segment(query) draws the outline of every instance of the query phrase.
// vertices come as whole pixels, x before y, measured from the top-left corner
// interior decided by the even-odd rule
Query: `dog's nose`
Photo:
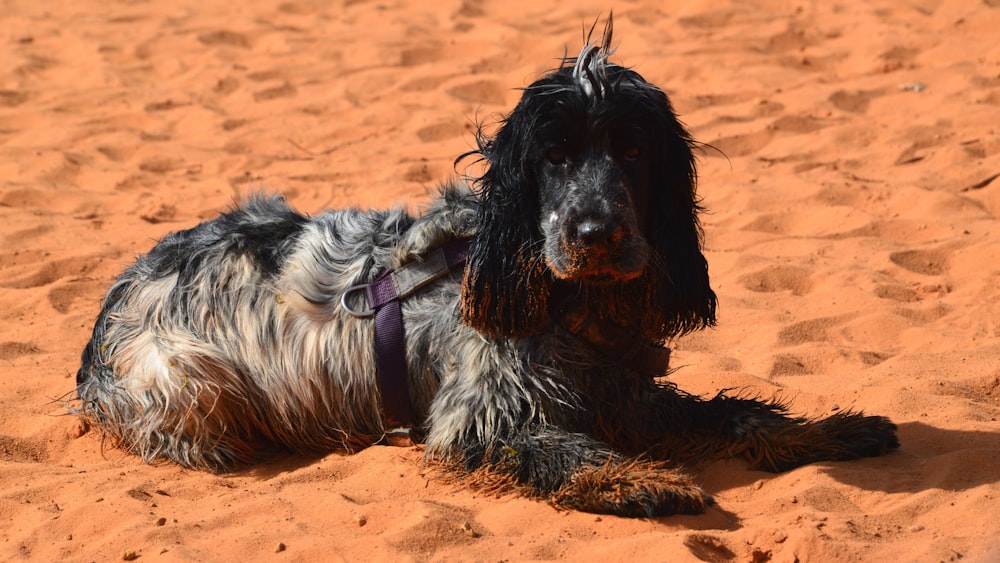
[[[586,245],[598,245],[607,242],[613,229],[611,225],[607,222],[589,218],[581,221],[575,226],[574,238],[579,242]]]

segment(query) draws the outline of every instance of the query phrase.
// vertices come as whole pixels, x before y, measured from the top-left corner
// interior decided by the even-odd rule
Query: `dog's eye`
[[[566,155],[565,151],[560,148],[556,147],[552,147],[547,150],[545,157],[551,164],[558,165],[565,163],[566,159]]]
[[[641,156],[643,151],[641,147],[637,146],[631,146],[626,149],[624,153],[624,157],[628,160],[636,160]]]

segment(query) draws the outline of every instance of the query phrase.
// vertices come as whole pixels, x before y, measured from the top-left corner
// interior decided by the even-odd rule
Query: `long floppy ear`
[[[539,240],[539,204],[538,188],[527,152],[531,147],[530,131],[524,115],[526,102],[523,98],[492,140],[479,134],[479,152],[487,161],[488,169],[479,181],[481,204],[478,215],[477,233],[471,244],[462,289],[461,305],[463,321],[481,332],[495,336],[523,336],[539,332],[548,325],[548,303],[551,286],[551,276],[540,255],[542,246]]]
[[[703,234],[699,219],[702,210],[696,192],[697,175],[690,136],[677,119],[666,94],[648,84],[649,93],[657,98],[656,124],[659,141],[650,180],[650,200],[647,237],[660,256],[665,271],[658,294],[665,319],[665,331],[671,337],[710,326],[715,325],[717,298],[710,286],[707,261],[702,252]]]

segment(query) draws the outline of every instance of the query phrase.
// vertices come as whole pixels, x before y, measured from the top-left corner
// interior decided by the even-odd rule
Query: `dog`
[[[81,416],[121,447],[149,461],[170,460],[187,467],[225,472],[285,452],[349,452],[404,436],[424,443],[425,457],[480,485],[520,492],[571,509],[632,517],[703,512],[713,501],[678,465],[724,454],[746,459],[753,468],[781,472],[804,464],[882,455],[899,446],[895,425],[886,418],[845,411],[820,420],[790,416],[786,403],[725,391],[709,399],[685,393],[668,381],[669,340],[715,324],[717,302],[703,254],[693,141],[676,116],[665,93],[628,68],[612,62],[610,23],[601,38],[525,89],[521,99],[492,136],[479,131],[474,155],[484,161],[483,175],[470,182],[452,179],[419,217],[399,208],[379,211],[333,210],[309,218],[291,209],[280,197],[257,196],[208,222],[167,236],[117,278],[107,294],[76,378]],[[388,279],[404,295],[376,296]],[[381,310],[394,311],[383,325]]]

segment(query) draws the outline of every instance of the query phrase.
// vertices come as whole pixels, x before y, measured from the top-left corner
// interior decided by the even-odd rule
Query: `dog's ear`
[[[710,286],[707,261],[702,252],[703,234],[699,219],[702,210],[696,192],[697,176],[691,138],[677,119],[665,94],[655,89],[659,110],[654,122],[659,129],[650,179],[649,212],[647,219],[647,237],[659,256],[664,272],[658,294],[664,314],[667,334],[674,336],[715,325],[717,298]]]
[[[523,336],[539,332],[548,326],[548,304],[551,287],[551,277],[540,255],[542,246],[539,240],[539,200],[537,183],[527,153],[531,146],[528,130],[523,122],[523,107],[518,107],[504,122],[493,140],[479,134],[480,152],[489,166],[479,183],[481,201],[478,217],[477,233],[471,244],[462,289],[461,307],[463,321],[481,332],[495,336]]]

